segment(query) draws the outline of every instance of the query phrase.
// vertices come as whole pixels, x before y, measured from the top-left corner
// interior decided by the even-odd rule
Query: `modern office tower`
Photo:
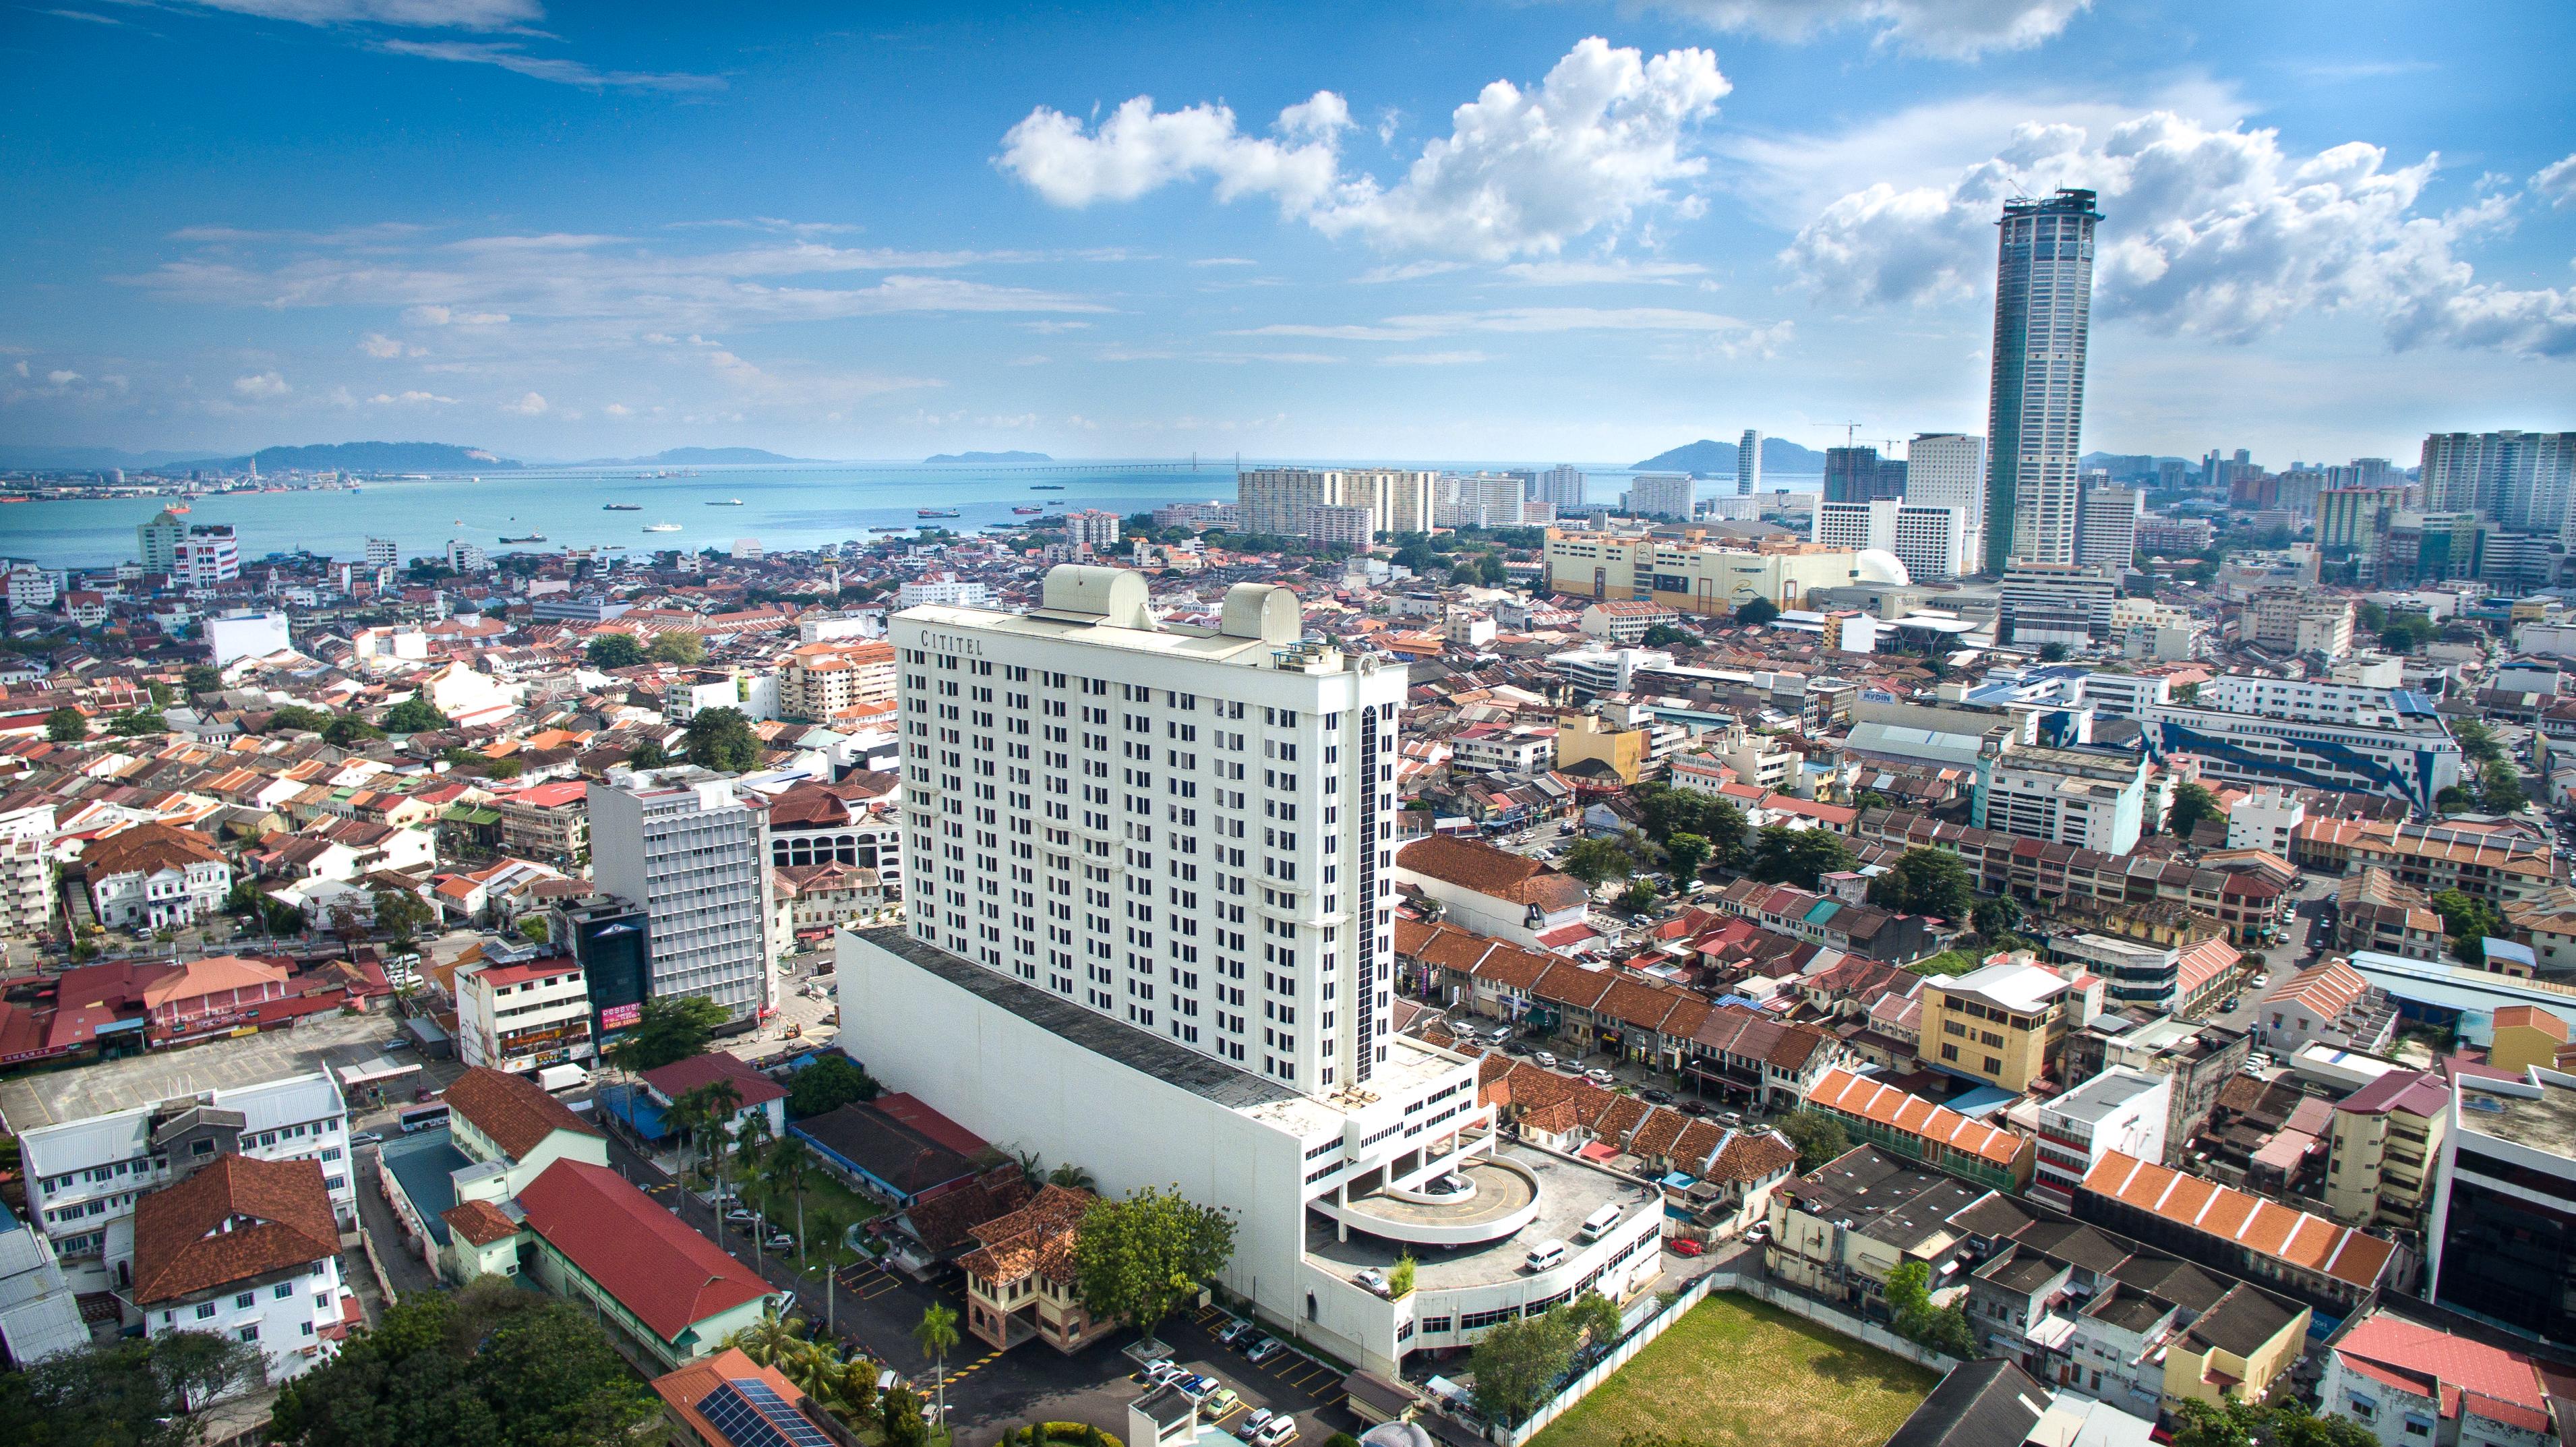
[[[2477,578],[2480,571],[2488,531],[2477,512],[2463,511],[2442,513],[2400,511],[2391,518],[2385,533],[2378,560],[2379,582],[2388,587]]]
[[[137,526],[138,554],[143,571],[148,574],[169,574],[175,570],[175,548],[187,535],[187,526],[178,514],[165,510]]]
[[[1911,581],[1951,580],[1973,571],[1977,559],[1969,546],[1964,510],[1954,507],[1919,504],[1906,499],[1880,499],[1858,503],[1820,503],[1816,513],[1815,541],[1828,546],[1858,550],[1873,549],[1893,554],[1904,566]]]
[[[1762,475],[1762,447],[1765,439],[1763,433],[1754,429],[1745,429],[1740,441],[1737,468],[1737,496],[1748,496],[1760,490]]]
[[[398,566],[400,562],[399,547],[395,540],[369,536],[365,542],[365,560],[370,567]]]
[[[736,1025],[749,1027],[773,997],[765,939],[772,897],[765,802],[727,777],[691,765],[661,770],[612,771],[608,782],[588,785],[594,884],[600,891],[641,906],[649,921],[649,996],[699,995],[725,1007]]]
[[[1229,591],[1213,634],[1158,628],[1139,575],[1111,568],[1057,567],[1046,576],[1042,607],[1026,616],[929,606],[895,617],[914,938],[1261,1076],[1311,1090],[1363,1083],[1384,1058],[1392,948],[1385,856],[1392,823],[1391,761],[1405,674],[1303,639],[1298,604],[1287,588],[1242,583]]]
[[[2008,200],[2000,226],[1997,294],[1989,427],[1992,450],[1986,513],[1986,571],[2000,575],[2011,562],[2072,563],[2076,560],[2077,478],[2097,212],[2094,191],[2062,188],[2046,200]]]
[[[1263,536],[1304,536],[1309,508],[1338,503],[1337,489],[1324,471],[1302,468],[1265,468],[1243,470],[1238,477],[1238,494],[1246,533]]]
[[[1692,517],[1696,503],[1696,480],[1688,473],[1640,473],[1633,478],[1625,502],[1626,511],[1638,516],[1672,518],[1686,521]]]
[[[2145,495],[2139,488],[2119,486],[2098,486],[2085,489],[2078,496],[2077,562],[2087,565],[2113,564],[2125,569],[2132,564],[2136,552],[2138,523],[2144,515]]]
[[[2532,433],[2508,430],[2495,432],[2430,434],[2422,447],[2420,474],[2426,511],[2474,512],[2511,531],[2560,535],[2567,529],[2571,499],[2576,496],[2576,432]]]
[[[1555,510],[1568,511],[1582,507],[1586,501],[1587,479],[1581,470],[1571,465],[1559,465],[1539,475],[1537,486],[1531,494],[1532,499],[1545,501]]]
[[[1827,449],[1821,501],[1825,503],[1865,503],[1873,500],[1899,498],[1906,495],[1906,464],[1902,461],[1881,458],[1874,446],[1846,446]]]
[[[1908,445],[1903,493],[1910,503],[1960,509],[1964,519],[1963,545],[1970,559],[1962,574],[1976,572],[1984,560],[1984,523],[1987,485],[1985,438],[1964,434],[1917,434]]]

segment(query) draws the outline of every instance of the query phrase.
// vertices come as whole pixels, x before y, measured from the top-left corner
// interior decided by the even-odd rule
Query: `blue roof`
[[[1991,1086],[1981,1086],[1943,1103],[1947,1108],[1961,1115],[1976,1118],[1991,1114],[2018,1099],[2019,1095]]]
[[[2433,716],[2436,712],[2433,700],[2419,690],[2397,689],[2391,691],[2389,697],[2391,711],[2404,716]]]
[[[2482,940],[2483,957],[2489,962],[2502,961],[2517,963],[2536,972],[2536,955],[2529,945],[2484,936]]]
[[[443,1128],[387,1140],[380,1149],[380,1169],[392,1172],[407,1197],[421,1213],[434,1240],[442,1247],[448,1243],[448,1229],[440,1214],[457,1204],[451,1172],[467,1167],[472,1162],[453,1144],[450,1131]]]
[[[670,1134],[663,1109],[647,1091],[621,1084],[600,1089],[596,1097],[605,1108],[632,1127],[646,1139],[658,1141]]]

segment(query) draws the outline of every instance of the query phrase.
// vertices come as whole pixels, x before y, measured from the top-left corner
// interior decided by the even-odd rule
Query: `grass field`
[[[1532,1447],[1616,1447],[1627,1434],[1655,1434],[1700,1447],[1877,1447],[1892,1435],[1937,1382],[1936,1374],[1744,1297],[1713,1294],[1538,1438]]]

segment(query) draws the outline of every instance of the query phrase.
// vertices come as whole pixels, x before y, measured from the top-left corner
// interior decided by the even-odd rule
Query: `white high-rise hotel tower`
[[[2074,564],[2077,560],[2078,468],[2096,226],[2100,219],[2090,190],[2061,189],[2046,200],[2010,199],[2001,222],[1990,409],[1990,467],[1985,521],[1985,571],[1999,576],[2009,563]]]

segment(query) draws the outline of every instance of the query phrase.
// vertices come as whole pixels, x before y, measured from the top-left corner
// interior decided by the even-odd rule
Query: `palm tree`
[[[732,1154],[747,1189],[760,1184],[770,1130],[766,1113],[755,1112],[743,1117],[735,1135]],[[755,1246],[756,1267],[765,1270],[764,1242],[767,1231],[766,1210],[768,1204],[765,1200],[760,1222],[749,1230]]]
[[[714,1167],[719,1237],[721,1241],[722,1217],[726,1195],[724,1185],[724,1166],[725,1148],[732,1138],[735,1116],[741,1105],[740,1091],[729,1080],[718,1079],[686,1093],[685,1098],[693,1098],[697,1101],[717,1139],[707,1154]]]
[[[1058,1165],[1046,1178],[1046,1183],[1067,1189],[1086,1190],[1096,1189],[1096,1182],[1088,1171],[1070,1162]]]
[[[739,1349],[756,1363],[765,1366],[779,1366],[783,1360],[805,1344],[798,1333],[804,1324],[801,1318],[783,1317],[772,1307],[765,1311],[761,1321],[733,1332],[722,1344]]]
[[[1040,1180],[1043,1174],[1043,1160],[1037,1151],[1014,1148],[1012,1153],[1023,1172],[1024,1179],[1034,1183]]]
[[[702,1101],[692,1092],[675,1100],[665,1115],[665,1122],[681,1139],[680,1182],[683,1192],[694,1159],[697,1132],[709,1123]]]
[[[762,1183],[773,1200],[782,1194],[795,1202],[799,1273],[806,1271],[805,1210],[803,1192],[812,1171],[811,1161],[801,1143],[789,1137],[775,1141],[761,1162]]]
[[[954,1310],[943,1303],[928,1307],[914,1331],[917,1344],[924,1354],[934,1358],[937,1399],[938,1429],[947,1430],[947,1420],[944,1408],[945,1354],[958,1343],[957,1316]]]
[[[820,1237],[827,1243],[825,1251],[823,1293],[827,1314],[826,1336],[834,1342],[838,1340],[833,1318],[836,1293],[837,1256],[847,1224],[837,1211],[826,1209],[817,1212],[816,1223]]]

